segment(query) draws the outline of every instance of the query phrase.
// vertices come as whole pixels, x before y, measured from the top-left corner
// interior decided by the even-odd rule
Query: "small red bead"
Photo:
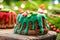
[[[59,29],[57,29],[56,32],[59,33]]]
[[[55,27],[51,26],[49,27],[53,28]]]
[[[56,28],[53,28],[54,31],[56,31]]]
[[[59,32],[60,34],[60,29]]]
[[[29,14],[26,13],[21,14],[25,17]]]

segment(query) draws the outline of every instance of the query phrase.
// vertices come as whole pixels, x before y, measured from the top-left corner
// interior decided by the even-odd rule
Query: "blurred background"
[[[46,8],[46,9],[52,11],[50,10],[54,10],[54,11],[59,9],[60,7],[60,0],[0,0],[0,7],[4,8],[8,8],[14,10],[14,11],[21,10],[19,11],[24,10],[33,10],[34,11],[39,9],[41,4],[44,4]]]
[[[48,22],[52,24],[53,26],[59,30],[60,30],[60,0],[0,0],[0,8],[4,8],[3,9],[5,8],[13,10],[17,13],[15,14],[18,14],[22,11],[27,10],[36,11],[40,10],[42,4],[43,8],[41,8],[45,10],[44,13],[46,14]],[[58,32],[58,38],[60,38],[59,34],[60,35]],[[43,5],[44,5],[44,6],[43,7]]]

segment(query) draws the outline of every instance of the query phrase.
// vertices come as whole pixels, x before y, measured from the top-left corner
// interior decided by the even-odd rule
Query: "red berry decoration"
[[[57,29],[56,32],[59,33],[59,29]]]
[[[26,13],[21,14],[25,17],[29,14]]]
[[[60,34],[60,29],[59,32]]]
[[[53,28],[54,31],[56,31],[56,28]]]
[[[53,31],[57,31],[55,32],[60,33],[60,30],[56,28],[49,23],[48,23],[51,29],[53,29]]]
[[[51,26],[49,26],[53,29],[55,27]]]

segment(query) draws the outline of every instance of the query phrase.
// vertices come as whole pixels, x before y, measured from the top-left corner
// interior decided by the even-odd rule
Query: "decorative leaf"
[[[28,17],[29,19],[32,15],[33,14],[28,14],[27,18]]]

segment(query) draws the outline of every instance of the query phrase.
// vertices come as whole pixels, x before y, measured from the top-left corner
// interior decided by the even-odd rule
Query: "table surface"
[[[43,35],[40,35],[34,36],[22,35],[15,34],[13,33],[14,29],[0,29],[0,36],[12,38],[17,39],[21,39],[21,40],[25,39],[23,40],[28,39],[36,39],[45,38],[50,36],[55,35],[58,33],[51,31],[50,30],[47,34]]]

